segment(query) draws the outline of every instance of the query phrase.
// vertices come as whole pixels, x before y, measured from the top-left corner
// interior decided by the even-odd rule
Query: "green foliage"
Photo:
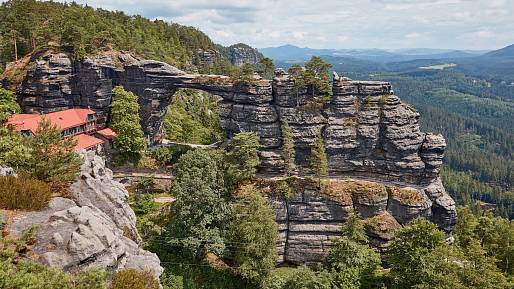
[[[117,164],[121,165],[128,161],[133,162],[137,164],[143,155],[143,151],[146,149],[147,141],[144,135],[140,122],[138,98],[135,94],[126,91],[120,86],[113,88],[114,97],[111,106],[111,121],[110,126],[117,135],[114,140],[114,144],[116,149],[116,155],[115,159]]]
[[[387,259],[392,265],[391,274],[394,285],[403,288],[408,288],[417,284],[425,282],[430,282],[430,278],[425,271],[426,261],[424,257],[429,256],[432,251],[445,245],[445,238],[444,233],[438,230],[434,224],[418,217],[407,226],[399,230],[392,242],[387,253]]]
[[[293,139],[292,131],[287,122],[283,121],[281,126],[282,138],[282,157],[284,160],[284,170],[285,176],[290,176],[294,172],[296,168],[295,161],[295,147]]]
[[[105,289],[107,288],[106,284],[108,275],[108,273],[98,268],[92,268],[81,272],[76,275],[75,280],[75,287],[73,288],[80,289]]]
[[[261,284],[261,288],[264,289],[283,289],[285,285],[291,277],[296,271],[298,269],[292,268],[282,267],[284,268],[277,268],[270,272],[262,282]]]
[[[7,120],[7,118],[11,115],[15,113],[19,113],[21,110],[20,106],[18,104],[14,95],[11,91],[4,89],[0,86],[0,124]]]
[[[259,72],[263,78],[272,80],[274,78],[275,72],[276,67],[275,66],[272,59],[266,57],[266,58],[261,59],[259,63]]]
[[[368,241],[362,222],[357,216],[352,214],[343,225],[343,236],[336,241],[327,258],[325,267],[332,272],[333,278],[333,282],[337,288],[351,288],[349,284],[353,284],[357,288],[378,288],[378,273],[381,268],[380,264],[381,262],[380,255],[367,245]]]
[[[494,259],[487,256],[479,241],[479,226],[466,209],[460,209],[465,219],[458,224],[456,231],[457,246],[450,246],[444,240],[444,233],[436,229],[435,225],[423,219],[415,219],[412,223],[398,231],[387,254],[388,260],[392,266],[390,274],[392,286],[398,288],[513,288],[511,284],[494,263]],[[476,231],[477,237],[472,236],[472,231]],[[465,223],[467,219],[472,221],[469,223]],[[501,242],[499,239],[494,242]]]
[[[233,183],[238,183],[252,179],[255,175],[257,171],[257,167],[260,165],[260,161],[258,153],[258,150],[261,146],[259,142],[259,136],[254,132],[242,132],[235,135],[231,141],[228,152],[226,156],[227,163],[229,164],[228,173],[231,177]]]
[[[147,214],[151,212],[156,208],[156,204],[155,204],[153,195],[149,194],[136,193],[132,195],[131,195],[129,199],[129,203],[134,212],[137,216],[142,216]]]
[[[74,180],[78,174],[82,163],[81,157],[75,152],[76,140],[72,138],[62,138],[60,129],[53,125],[51,121],[43,119],[39,124],[38,128],[34,136],[28,138],[28,145],[31,149],[31,156],[27,165],[21,169],[31,174],[31,175],[37,179],[48,182],[69,182]]]
[[[14,60],[16,53],[19,58],[35,50],[46,48],[52,48],[70,52],[79,57],[111,49],[130,51],[145,58],[163,61],[183,69],[194,70],[198,69],[202,72],[215,73],[225,73],[233,67],[227,58],[221,58],[212,63],[201,63],[198,54],[198,50],[214,50],[218,47],[203,33],[196,28],[184,26],[159,20],[151,20],[138,15],[130,16],[118,11],[110,11],[80,5],[74,2],[70,3],[62,3],[47,1],[23,0],[5,1],[0,7],[0,67]],[[13,36],[15,36],[17,50],[14,49]]]
[[[172,207],[171,216],[172,216],[169,231],[169,241],[171,245],[181,247],[185,255],[199,259],[206,250],[220,255],[226,248],[221,233],[230,212],[228,202],[224,199],[227,195],[222,173],[218,171],[217,163],[211,158],[208,152],[198,150],[188,152],[181,157],[177,166],[176,179],[171,193],[176,199]]]
[[[12,167],[16,169],[28,167],[30,163],[30,159],[32,155],[32,150],[29,144],[28,140],[19,133],[9,126],[0,126],[0,165]]]
[[[71,289],[71,277],[61,271],[32,262],[26,261],[22,261],[17,264],[13,264],[11,259],[10,259],[0,261],[0,288],[13,288],[17,289],[34,288]]]
[[[183,289],[184,287],[183,277],[181,276],[177,276],[165,271],[161,276],[160,280],[163,287],[163,289]]]
[[[328,176],[328,172],[329,168],[328,163],[328,159],[325,150],[323,138],[321,132],[316,139],[311,149],[310,162],[310,168],[321,183],[321,178]]]
[[[23,174],[17,177],[12,176],[0,177],[0,208],[13,210],[17,209],[30,211],[43,209],[47,206],[51,198],[51,192],[48,186],[44,182],[33,179],[29,176]]]
[[[307,85],[311,85],[312,94],[318,94],[325,95],[330,93],[331,87],[330,83],[329,70],[332,66],[331,64],[325,62],[322,58],[317,56],[314,56],[306,63],[305,68],[306,68],[304,77]]]
[[[274,267],[278,258],[276,247],[276,243],[278,239],[278,226],[275,220],[275,215],[273,210],[269,206],[267,202],[251,184],[239,189],[234,206],[232,218],[231,222],[228,228],[228,241],[232,244],[239,244],[230,250],[230,255],[242,277],[258,284]]]
[[[331,277],[329,273],[324,271],[317,273],[306,268],[300,268],[292,275],[285,285],[283,289],[331,289]]]
[[[224,139],[224,133],[221,127],[218,111],[218,100],[214,97],[202,92],[195,90],[185,89],[179,91],[174,94],[172,103],[168,108],[164,121],[164,127],[167,139],[179,142],[199,144],[210,144]]]
[[[355,213],[351,213],[343,224],[342,227],[342,237],[346,238],[352,241],[362,244],[368,244],[368,238],[366,234],[364,229],[364,225],[361,219]]]
[[[117,272],[113,280],[111,289],[159,289],[159,283],[157,279],[152,272],[133,269],[124,269],[118,272]]]

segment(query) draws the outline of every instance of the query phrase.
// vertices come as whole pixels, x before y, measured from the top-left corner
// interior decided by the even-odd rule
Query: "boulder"
[[[142,249],[138,244],[141,239],[136,228],[136,216],[128,204],[128,193],[121,184],[113,180],[111,171],[105,167],[105,161],[92,151],[82,153],[84,160],[79,177],[70,187],[70,196],[66,198],[58,197],[53,198],[45,210],[34,212],[22,212],[15,215],[9,228],[9,232],[12,236],[20,237],[24,230],[36,227],[35,244],[32,249],[39,262],[68,272],[75,273],[91,267],[99,267],[110,273],[114,273],[125,268],[130,268],[150,270],[158,277],[162,274],[163,270],[157,255]]]

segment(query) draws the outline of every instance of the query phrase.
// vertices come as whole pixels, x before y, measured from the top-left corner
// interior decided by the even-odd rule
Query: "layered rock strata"
[[[88,106],[100,113],[100,123],[107,123],[113,86],[121,85],[139,96],[143,131],[152,138],[161,132],[163,118],[176,90],[182,88],[198,89],[221,97],[220,110],[221,123],[229,138],[240,131],[255,131],[260,137],[262,148],[260,152],[263,172],[276,173],[281,171],[283,163],[281,156],[281,123],[287,121],[292,130],[300,173],[308,162],[312,143],[320,134],[323,138],[329,162],[331,177],[352,176],[400,187],[413,187],[423,199],[421,207],[406,207],[393,195],[378,190],[376,197],[381,196],[379,204],[367,205],[357,202],[352,205],[356,209],[371,207],[369,211],[364,211],[365,216],[375,220],[378,228],[402,224],[415,215],[427,216],[447,232],[453,229],[456,215],[453,201],[446,193],[438,176],[446,145],[444,138],[440,135],[421,132],[418,121],[420,116],[414,108],[402,102],[393,92],[390,83],[374,81],[356,81],[334,75],[331,96],[327,98],[315,97],[312,89],[295,87],[294,80],[284,73],[280,73],[272,80],[255,78],[250,86],[225,76],[189,74],[162,62],[142,60],[125,53],[111,52],[78,60],[74,60],[66,54],[45,52],[34,56],[27,68],[27,75],[19,88],[18,95],[24,111],[46,112],[79,106]],[[328,220],[341,221],[342,215],[330,215],[343,207],[335,210],[329,201],[316,201],[303,195],[301,199],[304,206],[299,215],[316,215],[319,210],[326,210],[326,217],[314,217],[313,222]],[[328,226],[326,231],[315,232],[312,236],[332,236]],[[378,230],[375,235],[386,240],[389,235]],[[288,262],[296,257],[285,257]]]
[[[380,250],[386,249],[388,243],[393,237],[396,230],[417,217],[423,217],[432,221],[449,233],[456,221],[456,211],[455,204],[447,194],[443,192],[434,193],[434,185],[427,186],[408,187],[385,183],[352,179],[337,180],[333,179],[320,188],[316,182],[303,179],[296,179],[297,184],[292,186],[293,192],[290,196],[282,196],[277,190],[277,181],[262,181],[265,185],[260,188],[268,197],[270,203],[275,212],[280,234],[278,245],[279,263],[300,264],[310,264],[322,262],[332,248],[334,240],[340,236],[342,225],[352,213],[359,215],[364,221],[366,232],[370,239],[371,245]]]
[[[69,198],[56,197],[52,199],[48,207],[44,210],[36,212],[26,212],[16,215],[9,228],[11,235],[20,237],[25,230],[35,227],[36,231],[35,237],[36,241],[32,251],[39,262],[65,271],[74,273],[92,267],[98,267],[104,269],[108,272],[113,273],[125,268],[131,268],[143,270],[149,270],[158,276],[164,271],[156,254],[143,250],[138,244],[140,238],[136,229],[134,212],[128,207],[128,193],[120,184],[112,180],[112,172],[106,168],[103,160],[92,152],[88,152],[85,156],[85,160],[79,178],[71,187],[72,194]]]
[[[332,173],[354,174],[398,180],[416,184],[429,184],[437,178],[445,147],[443,136],[420,132],[418,122],[419,114],[393,94],[390,84],[385,82],[355,81],[345,78],[333,77],[333,96],[325,100],[314,98],[310,90],[294,88],[294,81],[285,74],[280,74],[272,81],[256,78],[250,86],[234,82],[226,76],[188,74],[162,62],[137,59],[129,54],[112,52],[76,61],[62,53],[46,53],[36,55],[28,67],[27,75],[20,87],[18,95],[24,111],[48,112],[78,106],[91,108],[99,113],[101,125],[108,120],[109,105],[112,100],[112,87],[122,85],[139,96],[142,124],[145,133],[152,137],[160,134],[163,118],[176,90],[180,88],[190,88],[202,90],[222,97],[220,112],[222,125],[229,137],[240,131],[256,131],[260,136],[263,147],[261,154],[264,169],[275,171],[280,168],[281,122],[288,122],[292,129],[297,152],[297,163],[304,164],[309,160],[310,147],[317,136],[322,133]]]

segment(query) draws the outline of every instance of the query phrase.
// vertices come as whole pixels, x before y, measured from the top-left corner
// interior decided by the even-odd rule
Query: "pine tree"
[[[114,97],[111,106],[111,120],[110,127],[115,131],[117,135],[114,141],[116,152],[115,160],[116,164],[122,164],[128,161],[136,163],[140,160],[147,145],[147,141],[144,135],[140,122],[138,98],[135,94],[126,91],[120,86],[113,88]]]
[[[29,163],[25,169],[32,175],[40,180],[47,181],[67,182],[75,179],[79,172],[82,161],[79,155],[75,152],[76,140],[73,138],[62,138],[61,130],[50,121],[44,119],[40,122],[36,133],[28,141],[28,145],[31,149],[31,155]]]
[[[241,244],[232,248],[230,254],[231,258],[237,265],[238,270],[243,277],[258,285],[263,279],[275,266],[278,257],[276,247],[276,243],[278,239],[278,226],[275,220],[275,215],[273,210],[269,206],[265,198],[257,191],[253,185],[245,185],[236,192],[236,201],[234,205],[234,210],[229,228],[228,239],[233,244]]]
[[[266,79],[273,79],[275,71],[275,66],[272,59],[268,58],[264,58],[259,62],[262,67],[262,77]]]
[[[295,161],[295,147],[292,133],[291,129],[286,121],[284,121],[281,128],[282,134],[282,157],[284,161],[284,172],[286,177],[290,176],[294,172],[296,168]]]
[[[328,161],[324,146],[324,142],[321,134],[319,134],[311,148],[310,165],[311,169],[314,173],[320,184],[322,178],[328,176],[328,169],[329,171]]]
[[[254,132],[242,132],[235,135],[230,144],[229,151],[226,155],[226,159],[231,180],[233,184],[235,184],[252,179],[255,175],[257,171],[257,167],[260,165],[260,161],[258,153],[258,150],[261,146],[259,142],[259,136]]]

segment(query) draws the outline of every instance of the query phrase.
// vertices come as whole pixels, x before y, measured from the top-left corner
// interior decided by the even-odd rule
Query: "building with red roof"
[[[97,132],[96,113],[90,109],[71,109],[45,114],[15,114],[9,117],[7,121],[7,125],[12,125],[16,130],[27,136],[32,136],[36,134],[39,124],[42,120],[48,120],[50,121],[61,130],[63,137],[73,137],[77,139],[76,150],[87,149],[85,150],[93,149],[104,144],[105,140],[103,140],[90,135]],[[114,138],[115,134],[111,129],[102,129],[103,133],[111,136],[110,139]]]

